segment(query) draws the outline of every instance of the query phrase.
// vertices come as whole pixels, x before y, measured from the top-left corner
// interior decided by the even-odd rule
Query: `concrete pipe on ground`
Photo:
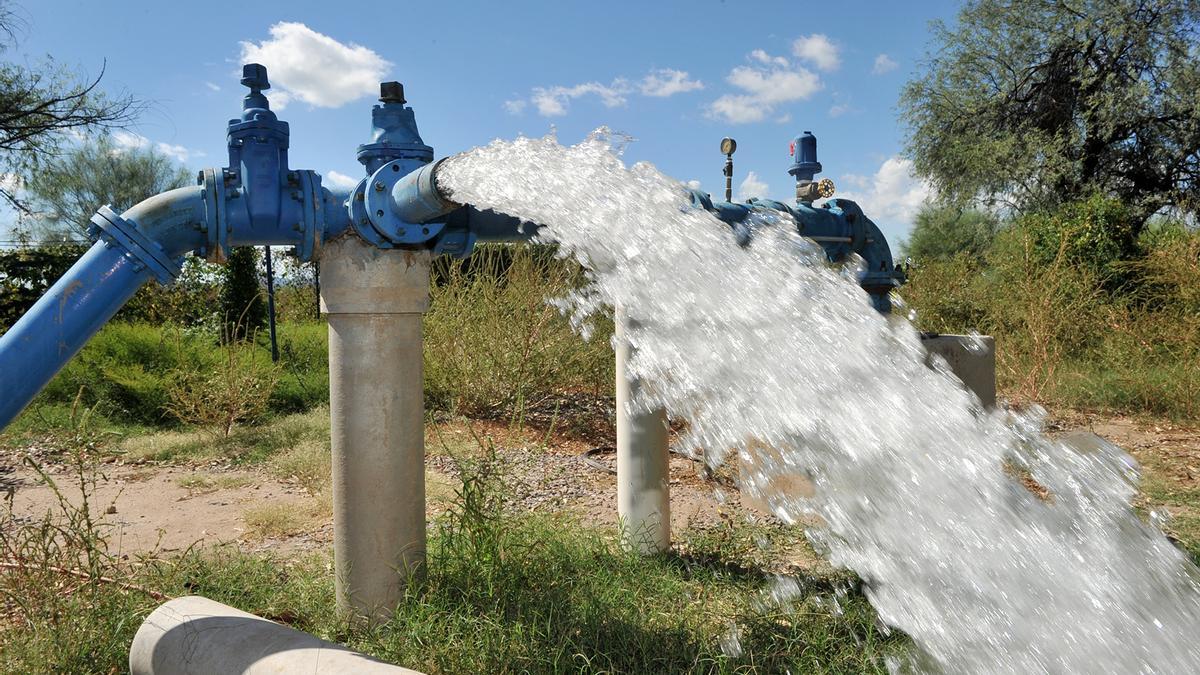
[[[281,673],[310,673],[314,675],[354,674],[371,675],[422,675],[416,671],[386,663],[308,634],[199,596],[189,596],[175,599],[163,604],[147,617],[138,630],[130,647],[129,668],[132,675],[196,675],[240,673],[248,675],[275,675]]]

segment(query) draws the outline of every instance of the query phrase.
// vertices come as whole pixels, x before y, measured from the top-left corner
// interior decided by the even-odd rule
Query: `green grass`
[[[314,466],[322,451],[328,456],[329,430],[329,414],[327,409],[318,408],[308,412],[281,417],[259,426],[237,426],[228,438],[210,432],[171,430],[129,435],[119,442],[117,449],[128,462],[146,461],[170,463],[192,463],[211,460],[225,460],[236,466],[255,466],[278,461],[279,475],[287,476],[290,469],[310,477],[329,465]]]
[[[707,673],[827,672],[834,673],[884,672],[883,655],[905,651],[905,637],[881,632],[872,609],[849,577],[798,574],[799,592],[785,603],[766,601],[774,576],[749,552],[793,545],[794,534],[782,528],[747,528],[731,522],[706,533],[685,533],[687,553],[642,557],[617,548],[613,532],[587,528],[567,517],[516,515],[504,507],[503,470],[494,453],[485,450],[463,464],[450,509],[432,522],[426,578],[414,582],[390,621],[372,627],[339,619],[335,609],[328,551],[284,560],[222,548],[190,550],[176,557],[152,556],[133,562],[102,555],[103,531],[70,507],[46,524],[0,522],[0,541],[8,559],[24,561],[28,566],[0,569],[0,672],[121,672],[137,625],[164,597],[198,594],[295,627],[386,660],[431,673],[500,672],[684,672]],[[294,515],[271,512],[260,519],[263,536],[288,535]],[[61,570],[87,570],[89,579]],[[738,650],[730,648],[730,635],[738,635]]]
[[[619,551],[606,539],[568,523],[530,518],[505,522],[497,543],[503,556],[466,558],[452,556],[457,544],[443,530],[432,537],[428,579],[404,599],[391,622],[365,630],[336,620],[328,555],[318,554],[287,563],[245,553],[213,551],[147,565],[133,574],[132,583],[172,595],[199,594],[293,626],[389,661],[432,673],[503,672],[749,672],[843,673],[884,672],[881,656],[904,649],[903,637],[882,635],[867,601],[853,590],[839,600],[840,610],[830,606],[831,593],[821,580],[803,584],[809,588],[787,606],[754,608],[767,591],[768,576],[712,560],[700,562],[670,556],[643,558]],[[140,593],[102,584],[60,598],[19,588],[37,608],[1,633],[0,670],[7,672],[106,672],[123,670],[129,642],[140,621],[158,602]],[[740,634],[741,654],[735,657],[722,652],[722,639],[732,633]]]

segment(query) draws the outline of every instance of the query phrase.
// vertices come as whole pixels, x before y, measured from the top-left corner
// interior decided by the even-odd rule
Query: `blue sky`
[[[243,88],[237,83],[243,58],[257,58],[270,68],[273,102],[292,127],[291,165],[321,171],[328,183],[362,176],[353,154],[366,137],[379,79],[403,81],[426,142],[442,156],[499,138],[546,134],[553,125],[561,142],[574,143],[602,124],[638,139],[626,152],[627,161],[650,161],[669,174],[715,193],[724,190],[718,141],[725,135],[737,138],[735,193],[790,200],[793,182],[787,174],[789,138],[810,129],[820,138],[820,159],[842,195],[858,199],[893,243],[903,236],[927,190],[900,157],[904,133],[895,116],[898,92],[926,53],[929,20],[954,16],[956,1],[803,3],[793,2],[464,2],[290,3],[23,0],[18,9],[26,24],[9,56],[34,64],[47,55],[93,75],[105,64],[104,88],[126,91],[152,104],[124,142],[154,145],[195,169],[225,164],[224,125],[239,109]]]

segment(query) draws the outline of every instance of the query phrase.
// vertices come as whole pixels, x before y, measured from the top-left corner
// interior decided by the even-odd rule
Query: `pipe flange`
[[[320,176],[311,170],[299,170],[294,172],[301,189],[301,207],[303,220],[301,224],[303,228],[301,240],[295,247],[296,254],[301,261],[308,261],[318,256],[321,243],[323,239],[325,221],[323,203],[323,198]]]
[[[225,183],[226,177],[224,169],[209,168],[202,170],[199,183],[204,187],[203,196],[206,212],[206,226],[207,244],[199,252],[209,263],[224,263],[227,257],[228,227],[225,206],[226,200]]]
[[[436,238],[443,228],[445,223],[410,223],[403,220],[393,210],[392,188],[412,170],[411,161],[402,159],[389,162],[380,167],[367,181],[363,189],[366,215],[374,228],[386,239],[396,244],[405,245],[415,245],[424,244]]]
[[[90,221],[97,227],[96,235],[120,246],[139,263],[149,270],[162,285],[169,285],[181,273],[181,265],[170,257],[161,247],[146,236],[135,223],[124,219],[114,212],[109,206],[105,205],[100,208]]]
[[[352,228],[360,238],[378,248],[389,249],[395,247],[392,243],[383,237],[380,231],[376,230],[367,214],[367,209],[365,199],[369,178],[363,178],[351,193],[347,202]]]

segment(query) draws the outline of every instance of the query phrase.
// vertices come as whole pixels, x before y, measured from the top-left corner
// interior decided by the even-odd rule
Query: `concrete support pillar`
[[[993,336],[967,335],[924,335],[921,341],[930,355],[938,355],[945,359],[953,373],[960,379],[967,388],[977,395],[984,407],[991,408],[996,405],[995,350],[995,342]]]
[[[423,427],[422,317],[429,307],[429,252],[376,249],[351,236],[326,244],[321,257],[321,306],[328,318],[336,598],[340,612],[376,620],[388,618],[401,598],[407,580],[424,566],[426,546]]]
[[[641,414],[631,414],[627,406],[643,384],[629,377],[626,365],[636,350],[628,343],[627,332],[630,321],[621,307],[615,308],[617,490],[618,512],[623,545],[641,553],[665,552],[670,546],[669,462],[667,417],[665,411],[659,410]]]
[[[422,675],[416,671],[385,663],[308,634],[199,596],[189,596],[172,600],[162,605],[148,616],[135,635],[130,648],[129,668],[132,675],[193,675],[203,673],[237,673],[245,675],[261,675],[285,673],[388,675]]]

